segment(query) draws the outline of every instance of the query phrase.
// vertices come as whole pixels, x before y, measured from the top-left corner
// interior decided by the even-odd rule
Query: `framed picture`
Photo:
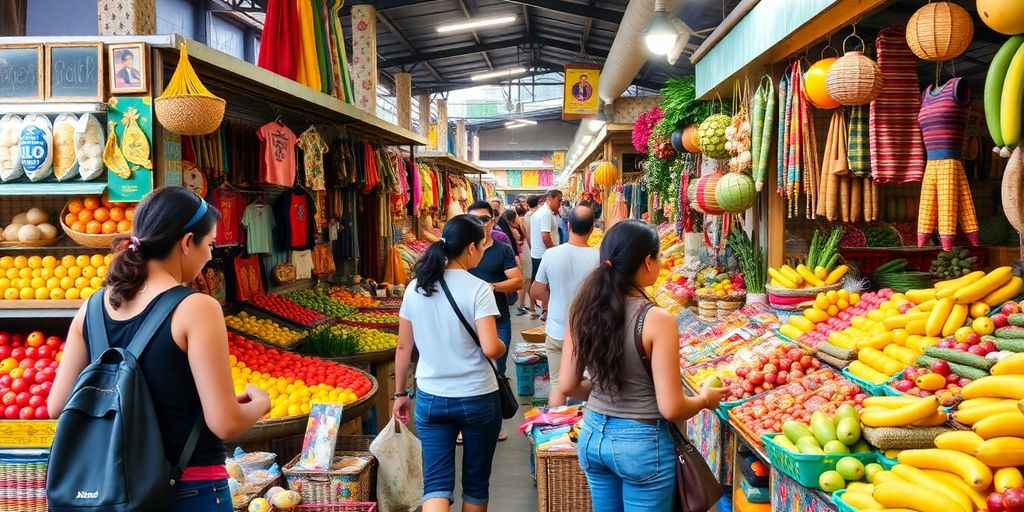
[[[11,44],[9,45],[0,45],[0,102],[35,102],[44,100],[44,77],[45,73],[43,44]]]
[[[48,74],[46,82],[46,100],[100,102],[104,101],[103,50],[103,43],[49,43],[45,47]]]
[[[110,90],[111,94],[134,93],[146,93],[150,90],[147,77],[148,63],[148,55],[145,42],[114,44],[107,45],[108,51],[108,64],[110,75]]]

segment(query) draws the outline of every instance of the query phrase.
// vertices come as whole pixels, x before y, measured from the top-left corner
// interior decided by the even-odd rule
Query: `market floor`
[[[522,423],[523,413],[531,407],[527,404],[521,405],[520,412],[517,417],[504,421],[503,430],[508,433],[509,439],[499,443],[495,455],[490,483],[490,497],[489,510],[497,512],[535,512],[538,508],[537,495],[530,468],[530,443],[518,432],[518,427]],[[539,320],[530,320],[529,315],[519,317],[512,315],[512,346],[523,342],[520,331],[541,325]],[[457,481],[455,490],[456,502],[451,510],[461,510],[461,484]],[[514,365],[510,358],[507,373],[512,381],[512,388],[516,388]],[[457,453],[457,474],[461,475],[462,450],[460,446]]]

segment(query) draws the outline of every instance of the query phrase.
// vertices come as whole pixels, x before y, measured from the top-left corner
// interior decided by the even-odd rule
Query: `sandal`
[[[500,431],[498,438],[499,443],[508,439],[508,433],[504,431]]]
[[[546,322],[547,316],[547,310],[543,310],[540,316],[540,320],[543,322]]]

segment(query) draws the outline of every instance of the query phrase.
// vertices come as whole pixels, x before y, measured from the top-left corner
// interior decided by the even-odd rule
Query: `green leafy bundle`
[[[764,256],[760,247],[755,247],[745,231],[738,226],[733,226],[727,237],[727,244],[735,253],[740,265],[746,289],[751,293],[765,293],[766,273]]]
[[[661,90],[665,97],[660,106],[665,115],[655,128],[658,132],[668,135],[678,127],[699,123],[712,114],[712,107],[710,102],[696,100],[696,90],[695,77],[690,76],[679,78],[670,78]]]

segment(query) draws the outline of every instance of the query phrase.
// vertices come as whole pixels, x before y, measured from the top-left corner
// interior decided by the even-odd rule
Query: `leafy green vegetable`
[[[670,78],[661,91],[666,97],[660,104],[665,116],[655,129],[662,133],[669,134],[678,127],[701,122],[712,114],[712,107],[710,102],[696,100],[696,88],[694,75],[678,78]]]

